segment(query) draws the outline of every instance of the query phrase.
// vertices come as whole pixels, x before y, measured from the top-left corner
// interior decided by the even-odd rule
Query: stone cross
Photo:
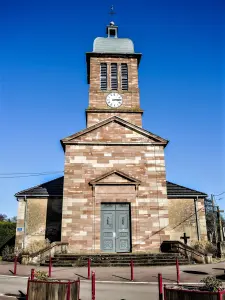
[[[188,239],[190,239],[190,237],[185,235],[187,234],[185,232],[182,237],[179,237],[184,240],[184,244],[187,245]]]

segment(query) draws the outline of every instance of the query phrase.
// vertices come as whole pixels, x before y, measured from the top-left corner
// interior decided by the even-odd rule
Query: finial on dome
[[[107,27],[106,32],[109,38],[117,38],[118,30],[118,26],[115,26],[115,25],[114,21],[111,21],[109,25]],[[114,6],[112,4],[109,14],[112,16],[117,13],[114,12]]]

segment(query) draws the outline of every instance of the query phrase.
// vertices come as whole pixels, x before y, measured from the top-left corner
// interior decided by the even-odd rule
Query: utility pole
[[[220,213],[225,211],[223,210],[219,210],[219,206],[217,206],[217,211],[218,227],[218,241],[221,242],[223,241],[222,227],[221,224],[221,215]]]
[[[199,223],[198,208],[198,197],[194,199],[194,203],[195,213],[196,221],[197,237],[198,241],[200,241],[200,230]]]
[[[217,242],[217,226],[215,217],[215,213],[214,206],[215,208],[214,203],[214,198],[213,194],[211,194],[211,198],[212,208],[213,216],[214,230],[214,238],[212,239],[215,239],[215,245]]]

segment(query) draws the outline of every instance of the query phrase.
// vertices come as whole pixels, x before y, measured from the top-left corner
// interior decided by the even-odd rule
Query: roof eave
[[[62,194],[60,195],[54,195],[50,194],[52,195],[48,194],[45,195],[41,194],[25,194],[21,195],[15,195],[15,196],[17,199],[18,202],[18,198],[29,197],[29,198],[34,197],[34,198],[39,197],[43,198],[50,197],[60,197],[64,196]]]
[[[209,196],[206,194],[199,194],[201,195],[195,194],[191,195],[189,194],[180,194],[182,195],[178,194],[174,194],[170,195],[168,193],[167,196],[169,198],[205,198]]]

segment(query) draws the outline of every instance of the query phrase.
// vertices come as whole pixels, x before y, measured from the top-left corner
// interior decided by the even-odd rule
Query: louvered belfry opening
[[[122,63],[121,66],[121,82],[122,90],[128,90],[128,67],[126,63]]]
[[[101,63],[100,66],[100,86],[101,90],[107,90],[107,64],[105,63]]]
[[[111,90],[118,90],[118,77],[117,73],[118,75],[117,68],[117,63],[112,63],[111,66]]]

